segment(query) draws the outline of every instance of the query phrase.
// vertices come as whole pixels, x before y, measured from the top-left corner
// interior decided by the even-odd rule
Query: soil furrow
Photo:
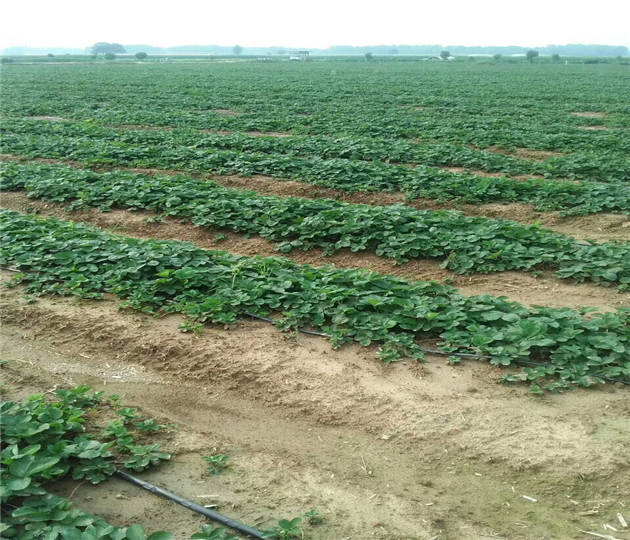
[[[230,328],[208,327],[201,335],[178,333],[181,316],[158,318],[117,309],[116,302],[42,297],[33,303],[23,298],[21,289],[0,289],[0,308],[3,312],[2,357],[7,360],[4,391],[21,397],[48,388],[85,384],[121,396],[123,402],[176,427],[167,447],[175,453],[175,460],[144,477],[251,524],[263,517],[292,517],[315,507],[326,517],[324,525],[307,530],[313,540],[336,538],[416,539],[420,537],[471,540],[498,532],[508,538],[571,537],[577,525],[589,531],[629,503],[623,488],[628,482],[627,442],[621,427],[629,411],[624,390],[582,390],[540,399],[527,394],[525,387],[507,387],[494,383],[500,369],[477,361],[449,367],[443,359],[428,357],[426,363],[403,362],[387,366],[374,359],[372,352],[355,345],[332,350],[326,340],[302,335],[288,338],[264,322],[244,321]],[[116,524],[144,520],[148,508],[155,517],[152,526],[188,534],[199,526],[198,518],[116,480],[97,487],[80,486],[72,499],[84,509],[99,513]],[[232,457],[233,468],[219,477],[205,477],[201,456],[223,451]],[[57,487],[57,493],[67,496],[79,484],[70,481]],[[597,500],[597,515],[588,512]],[[538,499],[534,505],[522,495]]]

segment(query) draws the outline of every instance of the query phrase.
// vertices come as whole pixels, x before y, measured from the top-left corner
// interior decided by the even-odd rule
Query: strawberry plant
[[[208,473],[214,474],[218,474],[222,473],[225,469],[229,467],[228,460],[229,462],[230,457],[224,454],[216,454],[209,456],[204,456],[202,459],[208,464],[206,469]]]
[[[46,491],[46,485],[62,478],[85,479],[96,485],[113,474],[123,452],[128,452],[127,448],[114,448],[114,442],[101,442],[90,434],[87,413],[96,408],[104,408],[102,392],[92,393],[87,385],[74,388],[55,390],[57,400],[49,401],[42,395],[31,396],[26,402],[4,401],[0,403],[0,424],[3,434],[0,455],[0,491],[3,519],[0,531],[2,538],[34,539],[38,538],[63,539],[96,538],[110,540],[166,540],[173,537],[170,533],[162,532],[147,534],[141,525],[118,528],[108,524],[103,520],[77,508],[71,503]],[[135,469],[141,470],[171,457],[162,451],[156,456],[159,445],[151,445],[151,457],[157,458],[133,463]],[[131,446],[130,451],[136,456],[138,447]]]
[[[212,525],[202,525],[202,529],[199,533],[194,533],[191,537],[192,540],[239,540],[238,536],[231,535],[225,528],[210,526]]]
[[[300,538],[304,538],[304,531],[303,527],[304,521],[310,525],[317,525],[323,523],[323,517],[316,509],[312,509],[301,516],[296,517],[292,519],[280,519],[275,526],[269,528],[263,531],[263,537],[266,538],[281,540],[287,540]]]
[[[6,131],[3,135],[4,151],[30,158],[56,158],[76,160],[93,167],[114,166],[176,169],[197,172],[249,176],[255,174],[267,175],[280,179],[294,179],[321,186],[349,192],[403,192],[408,199],[429,198],[441,201],[456,201],[473,204],[492,202],[517,202],[532,203],[539,211],[559,210],[568,214],[586,214],[610,211],[625,212],[629,209],[630,189],[624,180],[628,175],[624,172],[609,182],[590,181],[577,183],[543,178],[534,178],[524,181],[507,177],[488,178],[465,172],[453,172],[422,164],[412,167],[376,161],[366,161],[337,158],[303,157],[287,154],[269,154],[217,148],[197,149],[193,147],[152,144],[136,145],[121,142],[112,134],[112,140],[90,140],[83,137],[66,137],[50,134],[40,135],[22,134]]]
[[[290,520],[284,519],[279,520],[278,525],[264,531],[263,538],[275,538],[281,540],[286,540],[302,538],[302,531],[300,526],[302,521],[301,516]]]
[[[189,220],[198,226],[226,229],[245,234],[257,234],[276,243],[277,250],[284,252],[322,248],[327,255],[348,247],[353,251],[368,251],[402,262],[415,258],[434,258],[443,260],[443,266],[457,273],[485,273],[518,269],[556,268],[558,276],[579,281],[589,280],[604,284],[616,284],[623,290],[630,286],[630,245],[619,243],[585,245],[565,236],[533,226],[524,226],[508,220],[469,217],[453,211],[419,211],[402,205],[374,206],[343,203],[331,200],[314,200],[291,197],[260,196],[255,193],[224,188],[212,183],[202,183],[184,176],[157,177],[125,172],[99,173],[61,166],[8,164],[2,167],[1,189],[25,189],[30,196],[58,202],[70,202],[72,208],[90,206],[106,210],[112,207],[151,210]],[[195,332],[199,328],[189,320],[182,329]]]
[[[99,298],[105,292],[118,295],[128,307],[151,313],[180,312],[199,322],[230,324],[246,313],[261,315],[280,314],[276,324],[289,331],[301,327],[319,328],[337,346],[352,341],[363,345],[378,344],[384,361],[391,362],[405,356],[420,359],[423,355],[417,339],[438,339],[442,351],[450,353],[466,352],[486,356],[490,362],[503,366],[527,366],[519,373],[507,372],[505,381],[530,381],[557,391],[574,385],[589,386],[608,378],[629,382],[630,309],[622,308],[614,313],[590,313],[564,308],[527,307],[488,295],[465,297],[449,286],[431,282],[412,282],[363,270],[302,266],[282,258],[239,257],[217,251],[206,251],[185,243],[128,239],[77,224],[1,211],[0,216],[0,264],[20,270],[17,281],[25,284],[27,292]]]
[[[465,147],[471,145],[482,148],[493,146],[555,150],[574,155],[630,155],[630,143],[620,130],[630,125],[625,97],[629,88],[623,65],[570,65],[561,70],[552,65],[524,66],[517,63],[497,66],[462,63],[383,62],[366,64],[336,59],[315,61],[306,66],[286,66],[279,70],[276,65],[213,65],[213,76],[208,78],[206,65],[165,64],[154,67],[155,77],[114,64],[95,68],[89,65],[58,65],[55,72],[24,64],[3,74],[3,113],[9,116],[54,116],[73,119],[95,130],[101,124],[143,125],[239,132],[277,131],[310,136],[355,137],[393,141],[421,140]],[[597,121],[609,130],[589,131],[581,129],[596,120],[570,114],[576,111],[600,111],[606,115]],[[361,144],[344,146],[345,153],[361,152]],[[225,108],[240,113],[228,116],[216,112]],[[49,88],[56,88],[53,100]]]
[[[630,173],[630,161],[622,154],[607,153],[604,157],[596,152],[551,157],[543,162],[528,160],[505,154],[500,154],[446,142],[424,141],[420,144],[400,139],[386,139],[374,137],[342,136],[322,136],[262,137],[239,133],[229,134],[213,134],[190,130],[123,129],[112,127],[87,125],[75,122],[65,122],[59,125],[39,120],[17,119],[7,119],[3,126],[6,133],[36,135],[89,138],[97,144],[101,141],[115,141],[120,144],[140,146],[146,149],[147,145],[154,145],[212,151],[220,150],[314,158],[374,161],[396,164],[411,164],[438,167],[462,167],[490,172],[502,172],[508,175],[543,175],[549,178],[566,178],[586,181],[609,182],[623,181]]]

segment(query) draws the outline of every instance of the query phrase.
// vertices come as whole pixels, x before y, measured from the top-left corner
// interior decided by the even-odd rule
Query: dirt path
[[[524,272],[506,272],[489,274],[458,275],[439,267],[441,261],[425,260],[413,260],[397,266],[393,260],[380,257],[368,252],[356,253],[346,249],[328,257],[319,249],[281,254],[274,250],[274,243],[260,237],[244,238],[236,233],[195,227],[189,223],[166,218],[155,223],[156,214],[142,211],[131,212],[122,210],[103,212],[93,209],[69,212],[65,210],[64,205],[29,199],[21,192],[3,193],[0,203],[2,207],[26,213],[36,212],[40,215],[85,222],[123,235],[151,239],[172,239],[192,242],[205,249],[218,249],[241,255],[285,256],[299,263],[317,266],[332,264],[342,267],[359,267],[412,280],[447,280],[466,295],[489,294],[495,296],[505,296],[522,304],[577,308],[584,307],[596,307],[606,311],[613,311],[618,307],[630,305],[630,293],[620,293],[616,289],[592,284],[574,284],[569,281],[554,278],[550,271],[538,276]],[[226,237],[222,240],[216,239],[219,232]]]
[[[150,168],[114,167],[101,167],[97,170],[125,170],[143,174],[170,175],[182,174],[202,180],[211,180],[225,187],[244,190],[251,190],[263,195],[271,195],[285,197],[293,196],[307,198],[329,198],[350,203],[377,205],[403,204],[419,210],[431,210],[456,209],[467,215],[507,219],[525,224],[537,224],[553,231],[580,239],[588,239],[596,241],[630,241],[630,216],[619,214],[603,213],[584,216],[560,216],[558,212],[539,212],[534,210],[532,205],[519,203],[501,204],[497,203],[477,205],[450,203],[442,203],[429,199],[417,199],[407,202],[403,193],[369,192],[364,193],[343,191],[326,188],[303,182],[275,178],[259,175],[247,177],[201,173],[192,173],[188,171]],[[40,163],[61,164],[81,168],[85,168],[80,162],[45,158],[27,159],[21,156],[0,153],[0,160],[11,161],[31,161]]]
[[[117,309],[115,302],[42,297],[34,303],[25,303],[20,289],[0,289],[0,306],[3,316],[1,356],[10,362],[3,370],[5,396],[20,397],[52,388],[86,383],[99,390],[120,394],[124,403],[178,426],[164,445],[176,454],[172,463],[142,476],[248,523],[270,525],[273,518],[292,517],[316,507],[325,517],[325,524],[307,529],[309,539],[424,539],[459,540],[487,538],[583,538],[578,529],[603,532],[602,523],[616,524],[616,512],[629,513],[630,445],[627,420],[630,409],[626,390],[610,386],[536,398],[523,387],[507,387],[496,383],[498,369],[480,362],[448,367],[443,359],[429,358],[425,364],[406,362],[385,366],[374,358],[374,351],[351,345],[334,351],[324,339],[308,336],[287,337],[263,322],[241,322],[229,330],[210,326],[200,335],[178,333],[179,316],[158,319]],[[114,479],[96,488],[82,484],[72,498],[77,504],[120,525],[139,521],[175,531],[180,539],[199,527],[200,520],[186,511]],[[205,476],[201,456],[219,451],[232,456],[233,469],[220,476]],[[56,490],[67,497],[79,483],[70,481]]]

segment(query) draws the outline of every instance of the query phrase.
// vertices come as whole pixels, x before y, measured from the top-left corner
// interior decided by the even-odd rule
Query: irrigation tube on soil
[[[241,523],[183,498],[173,493],[117,469],[115,475],[127,481],[151,492],[160,495],[181,505],[193,511],[201,514],[218,523],[254,538],[261,539],[265,538],[262,532]]]
[[[437,350],[421,348],[420,350],[426,353],[444,356],[455,356],[467,358],[482,359],[490,359],[490,356],[471,354],[467,353],[445,352]],[[301,328],[297,328],[298,331],[305,334],[324,337],[330,337],[329,335],[321,332]],[[244,314],[252,318],[258,319],[272,324],[276,323],[273,319],[257,315],[250,312],[244,312]]]
[[[452,356],[475,359],[491,359],[491,356],[466,353],[451,352],[447,352],[431,349],[421,348],[420,350],[425,353],[443,356]],[[607,382],[618,383],[626,385],[630,385],[630,382],[624,381],[620,379],[607,377],[600,374],[592,374],[592,376]],[[548,367],[552,365],[548,363],[533,362],[522,360],[515,360],[515,363],[520,365],[540,367]],[[244,312],[244,314],[252,318],[258,319],[272,324],[276,323],[273,319],[261,316],[248,312]],[[327,334],[302,328],[297,328],[298,331],[306,334],[325,337],[331,337]]]

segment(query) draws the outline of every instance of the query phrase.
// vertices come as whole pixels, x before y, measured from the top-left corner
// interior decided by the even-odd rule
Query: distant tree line
[[[93,45],[90,49],[92,53],[97,55],[102,54],[106,55],[109,54],[126,53],[126,49],[123,45],[116,43],[98,42]]]
[[[418,46],[402,45],[394,46],[390,45],[368,46],[355,47],[351,46],[333,46],[327,49],[311,51],[315,54],[326,54],[343,55],[364,54],[369,51],[374,55],[390,55],[394,54],[407,55],[429,55],[438,56],[446,47],[435,45],[422,45]],[[593,45],[571,44],[567,45],[551,45],[536,48],[540,55],[579,56],[583,57],[598,56],[606,57],[627,56],[629,52],[627,46]],[[492,55],[499,54],[503,56],[518,55],[526,55],[530,48],[518,46],[448,46],[447,50],[453,55],[457,56],[476,55]]]
[[[311,54],[320,55],[364,55],[369,52],[373,55],[408,55],[439,56],[441,51],[448,50],[453,56],[484,55],[493,56],[497,54],[502,56],[525,55],[530,48],[518,46],[449,46],[435,45],[383,45],[358,47],[342,45],[333,46],[326,49],[310,49]],[[230,55],[234,54],[265,55],[271,54],[278,55],[288,54],[287,48],[278,46],[262,47],[249,47],[209,45],[188,45],[163,48],[149,45],[125,45],[114,43],[99,42],[87,49],[91,54],[135,54],[139,52],[150,54],[197,54]],[[598,45],[570,44],[566,45],[551,45],[536,48],[540,55],[549,56],[556,54],[562,57],[578,56],[583,57],[625,57],[629,55],[628,47],[622,46]],[[25,54],[38,55],[51,53],[58,54],[85,54],[86,49],[10,47],[0,52],[7,55],[20,55]]]

